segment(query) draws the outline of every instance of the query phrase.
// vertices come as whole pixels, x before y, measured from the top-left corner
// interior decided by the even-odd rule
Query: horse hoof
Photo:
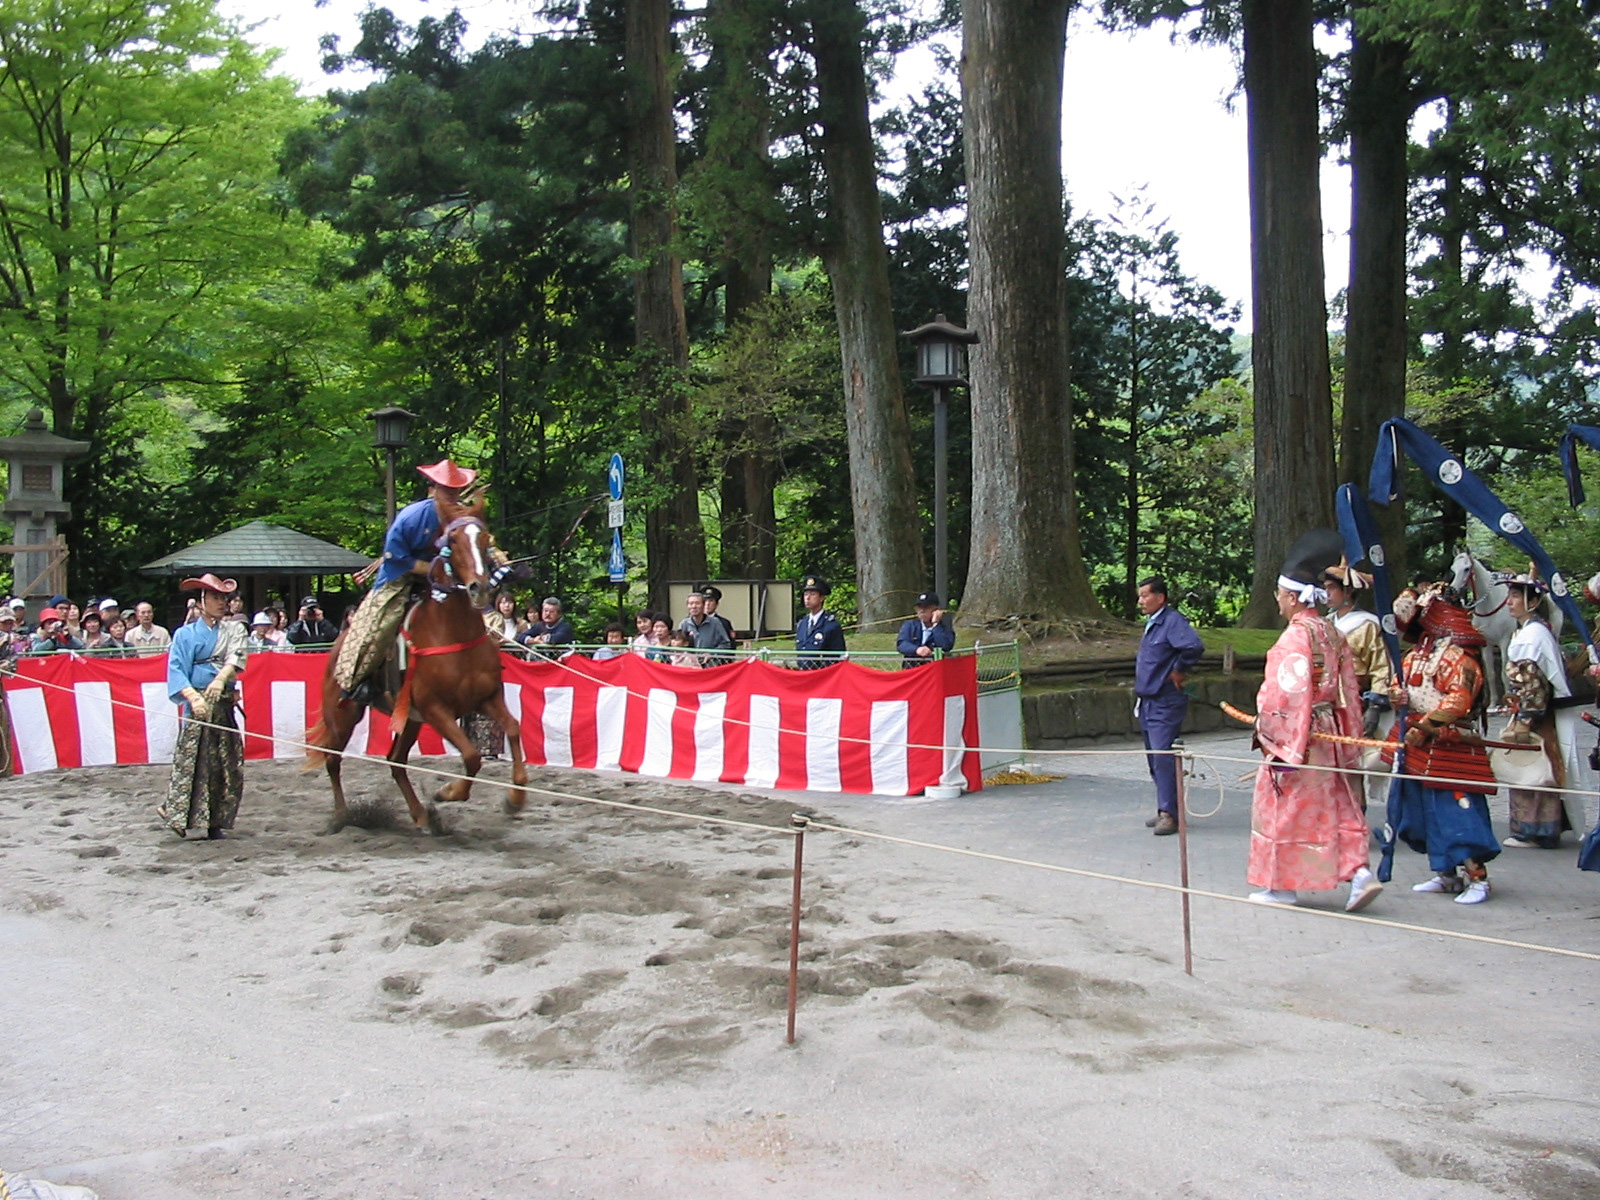
[[[333,835],[342,831],[348,823],[348,818],[344,815],[335,815],[329,819],[323,830],[324,835]]]
[[[503,812],[509,816],[520,816],[524,810],[526,805],[526,795],[516,796],[508,795],[503,802]]]
[[[428,822],[425,832],[433,836],[444,836],[447,831],[436,806],[430,803],[427,808]]]

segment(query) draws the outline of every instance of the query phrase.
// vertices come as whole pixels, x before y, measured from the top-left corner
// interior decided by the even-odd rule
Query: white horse
[[[1517,629],[1517,623],[1506,607],[1509,574],[1493,572],[1463,547],[1452,562],[1452,585],[1464,599],[1469,581],[1471,585],[1473,623],[1486,637],[1484,670],[1487,677],[1491,707],[1501,706],[1504,698],[1503,672],[1508,644]],[[1547,598],[1542,612],[1559,642],[1564,620],[1562,611]]]

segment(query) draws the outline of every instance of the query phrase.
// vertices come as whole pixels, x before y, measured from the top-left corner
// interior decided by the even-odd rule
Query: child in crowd
[[[687,667],[700,667],[699,657],[688,650],[693,644],[691,637],[686,631],[678,630],[669,633],[669,645],[672,651],[668,660],[672,665]]]
[[[605,642],[593,655],[594,661],[604,661],[625,655],[629,650],[626,640],[626,630],[620,622],[611,622],[605,628],[604,634]]]

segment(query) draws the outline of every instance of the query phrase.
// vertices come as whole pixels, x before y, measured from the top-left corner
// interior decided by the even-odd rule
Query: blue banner
[[[1384,506],[1397,497],[1403,452],[1421,468],[1431,483],[1505,540],[1528,555],[1550,588],[1555,602],[1587,644],[1591,663],[1600,662],[1589,625],[1572,597],[1566,581],[1542,546],[1516,515],[1451,452],[1411,422],[1396,417],[1383,423],[1369,481],[1369,493],[1372,501]],[[1600,871],[1600,821],[1584,840],[1578,863],[1581,870]]]
[[[1573,424],[1569,425],[1559,447],[1559,457],[1568,488],[1569,500],[1573,507],[1583,504],[1586,498],[1577,462],[1576,445],[1580,439],[1593,449],[1600,450],[1600,427]]]

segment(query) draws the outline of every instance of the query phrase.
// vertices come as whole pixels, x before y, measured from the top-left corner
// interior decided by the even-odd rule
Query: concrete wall
[[[1024,696],[1022,703],[1026,745],[1035,749],[1062,749],[1102,739],[1138,738],[1140,733],[1133,711],[1133,694],[1130,684],[1067,689]],[[1224,716],[1217,704],[1225,701],[1253,714],[1261,676],[1239,674],[1190,679],[1190,705],[1183,732],[1187,733],[1244,727]]]

